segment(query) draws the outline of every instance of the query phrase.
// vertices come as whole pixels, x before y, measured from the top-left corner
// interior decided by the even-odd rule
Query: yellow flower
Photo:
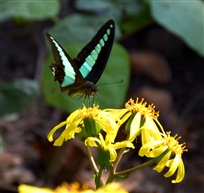
[[[52,129],[47,136],[49,141],[52,142],[53,140],[53,134],[59,129],[65,125],[65,129],[57,139],[55,140],[54,145],[56,146],[60,146],[64,143],[63,142],[75,137],[76,132],[78,135],[83,129],[85,132],[85,134],[83,133],[84,136],[80,138],[86,138],[90,136],[97,136],[100,131],[100,129],[102,129],[106,132],[110,132],[114,129],[116,134],[118,129],[118,124],[116,124],[120,121],[118,118],[111,114],[107,112],[103,111],[99,109],[99,106],[95,106],[88,108],[87,109],[85,105],[83,105],[82,109],[79,109],[70,114],[66,121],[64,121],[59,124]]]
[[[18,190],[19,193],[78,193],[85,192],[85,190],[87,190],[86,193],[90,193],[87,191],[90,190],[91,193],[93,191],[89,189],[88,190],[88,186],[85,184],[82,185],[82,188],[78,182],[74,182],[70,184],[69,184],[65,182],[61,184],[63,185],[58,186],[55,190],[50,189],[46,187],[41,187],[41,188],[24,184],[19,185]]]
[[[83,184],[82,187],[78,182],[74,182],[69,184],[65,182],[64,182],[56,188],[54,192],[55,193],[79,193],[87,191],[85,190],[91,190],[89,189],[88,189],[88,185],[87,184]],[[88,191],[87,193],[89,193]]]
[[[113,137],[115,140],[115,133],[111,134],[111,132],[107,133],[106,136],[105,141],[103,137],[99,132],[99,138],[93,137],[88,137],[85,141],[85,145],[93,147],[99,147],[105,151],[103,152],[109,152],[108,156],[109,160],[107,160],[109,163],[115,161],[117,154],[116,150],[118,149],[125,148],[133,148],[134,150],[134,145],[130,142],[129,141],[125,141],[113,143]]]
[[[152,104],[147,106],[147,103],[145,103],[143,98],[139,103],[139,101],[138,97],[134,103],[134,99],[130,99],[125,105],[129,115],[130,115],[129,124],[129,126],[127,123],[126,130],[129,131],[129,135],[128,140],[132,142],[140,134],[141,134],[142,140],[142,144],[144,144],[152,140],[152,138],[154,139],[160,137],[160,132],[158,131],[162,130],[163,132],[163,129],[161,125],[158,120],[159,113],[155,111],[155,106]]]
[[[120,124],[125,122],[126,121],[127,121],[125,129],[125,131],[128,135],[128,136],[127,140],[131,142],[135,140],[137,136],[141,134],[142,140],[142,144],[144,144],[152,140],[152,138],[154,139],[160,137],[160,130],[163,131],[163,129],[161,125],[158,120],[159,113],[154,111],[155,107],[153,104],[147,106],[147,103],[145,103],[143,98],[140,103],[138,98],[137,97],[135,103],[133,99],[131,99],[127,102],[125,106],[127,108],[123,109],[117,110],[106,109],[107,112],[111,113],[121,119],[121,120]]]
[[[92,192],[101,193],[117,193],[115,192],[120,193],[128,193],[128,191],[124,189],[123,188],[121,185],[121,184],[114,182],[107,184],[104,186],[103,186],[95,191]],[[83,193],[89,193],[85,191],[84,191]]]
[[[121,193],[129,193],[124,189],[122,188],[121,184],[114,182],[106,185],[96,190],[88,189],[88,186],[84,185],[83,184],[81,188],[79,182],[75,182],[71,184],[64,182],[63,184],[59,186],[54,190],[47,188],[44,187],[42,188],[37,187],[23,184],[19,185],[18,190],[19,193],[110,193],[114,192]]]
[[[45,187],[41,188],[29,185],[23,184],[22,184],[18,186],[18,192],[21,193],[54,193],[54,191],[52,189],[46,188]]]
[[[157,164],[153,169],[160,173],[165,167],[165,166],[169,168],[169,169],[164,175],[165,177],[169,177],[173,175],[176,171],[177,169],[177,175],[175,180],[172,180],[172,183],[178,183],[182,181],[185,175],[185,171],[184,164],[182,159],[182,155],[184,151],[187,151],[185,144],[186,143],[179,144],[178,140],[181,138],[176,135],[174,137],[170,136],[171,131],[166,133],[162,133],[161,138],[157,140],[149,142],[145,144],[140,148],[139,153],[140,156],[145,156],[150,158],[154,158],[157,163]]]

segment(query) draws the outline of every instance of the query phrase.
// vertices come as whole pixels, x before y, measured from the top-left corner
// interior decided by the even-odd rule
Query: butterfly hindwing
[[[111,51],[114,39],[115,29],[114,22],[113,20],[109,20],[101,27],[97,33],[93,38],[81,51],[74,60],[75,63],[82,75],[85,80],[92,81],[90,82],[96,83],[99,79],[105,67]]]

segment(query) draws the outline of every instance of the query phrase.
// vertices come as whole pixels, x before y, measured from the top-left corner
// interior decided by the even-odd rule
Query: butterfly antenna
[[[114,82],[106,83],[100,84],[96,86],[106,85],[115,84],[119,84],[123,82],[123,78],[122,80]]]

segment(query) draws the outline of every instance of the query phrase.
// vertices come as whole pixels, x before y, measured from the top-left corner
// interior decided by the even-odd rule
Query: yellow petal
[[[168,177],[169,177],[173,175],[177,169],[181,159],[181,157],[177,155],[176,154],[175,158],[174,158],[172,163],[170,167],[168,172],[163,176]]]
[[[50,142],[54,141],[53,140],[53,135],[56,131],[57,130],[61,128],[62,127],[67,124],[67,121],[63,121],[65,122],[62,122],[56,126],[48,133],[47,137]]]
[[[99,143],[100,144],[101,143],[99,139],[95,137],[89,137],[84,141],[86,142],[84,142],[86,146],[95,147],[97,147]],[[96,142],[97,142],[97,143],[96,144]]]
[[[157,140],[155,141],[149,142],[143,145],[140,149],[138,155],[143,157],[144,155],[147,156],[148,156],[148,155],[150,151],[150,150],[154,149],[154,147],[164,142],[162,141],[164,140]]]
[[[154,119],[150,118],[152,117],[146,116],[145,127],[149,128],[150,129],[155,133],[159,134],[160,132],[157,126],[154,121]],[[161,134],[157,136],[160,137],[157,139],[161,139],[160,135],[161,137]]]
[[[139,131],[140,121],[141,123],[141,117],[140,113],[137,113],[133,119],[130,127],[130,131],[128,139],[128,141],[133,142],[137,136]]]
[[[169,148],[166,146],[163,146],[159,147],[153,150],[146,154],[146,157],[154,158],[157,157],[167,150]]]
[[[184,164],[182,159],[180,159],[180,162],[178,168],[177,176],[175,180],[172,180],[172,183],[178,183],[182,181],[185,175],[185,169]]]
[[[54,191],[48,188],[41,188],[37,187],[24,184],[22,184],[18,186],[18,192],[21,193],[54,193]]]
[[[110,148],[108,149],[110,153],[110,162],[114,162],[116,160],[117,154],[116,150],[114,148]]]
[[[63,136],[61,134],[55,141],[53,145],[56,146],[62,146],[62,144],[63,144],[65,140]]]
[[[151,127],[146,127],[148,126],[146,125],[142,127],[141,130],[142,143],[143,145],[150,142],[157,140],[161,140],[162,138],[161,133],[150,128]]]
[[[159,173],[163,170],[166,165],[166,164],[169,159],[171,155],[171,152],[168,152],[160,161],[160,162],[152,169],[155,170]]]
[[[98,193],[117,193],[115,192],[120,193],[128,193],[128,191],[123,188],[121,184],[114,182],[107,184],[98,189],[93,192]],[[84,191],[83,193],[85,193]]]
[[[128,147],[126,148],[133,148],[134,149],[135,148],[133,144],[131,142],[127,141],[123,141],[121,142],[117,142],[114,144],[113,145],[114,149],[119,149]]]

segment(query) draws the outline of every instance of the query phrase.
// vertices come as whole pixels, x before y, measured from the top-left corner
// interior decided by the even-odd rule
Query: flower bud
[[[110,152],[105,150],[101,148],[98,149],[97,161],[100,166],[104,166],[105,167],[110,165]]]
[[[86,118],[83,120],[84,124],[84,127],[85,131],[88,135],[88,137],[94,137],[98,135],[100,131],[100,129],[99,125],[94,119],[90,118],[86,117],[88,118]]]

